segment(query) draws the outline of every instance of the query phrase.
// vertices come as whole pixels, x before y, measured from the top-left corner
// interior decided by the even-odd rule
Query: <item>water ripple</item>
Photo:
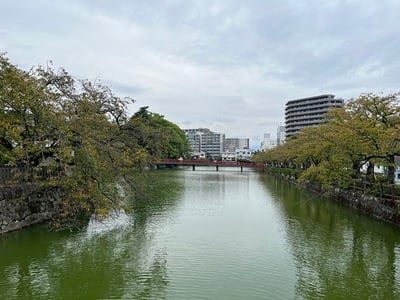
[[[87,227],[86,233],[90,237],[94,235],[102,234],[118,229],[126,227],[131,223],[131,218],[122,210],[117,211],[113,209],[107,216],[100,218],[94,215],[91,217]]]

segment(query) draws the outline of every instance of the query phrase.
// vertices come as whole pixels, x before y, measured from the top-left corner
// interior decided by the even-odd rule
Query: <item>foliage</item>
[[[271,173],[281,174],[284,175],[296,178],[297,179],[299,178],[304,171],[300,169],[286,168],[270,168],[267,170]]]
[[[166,120],[160,115],[148,112],[146,106],[129,119],[127,112],[127,104],[134,101],[129,98],[121,98],[113,94],[111,90],[97,81],[93,83],[86,80],[75,80],[63,69],[56,71],[50,66],[23,71],[9,62],[5,55],[0,55],[0,163],[30,169],[44,166],[48,168],[58,170],[61,175],[57,179],[57,184],[68,191],[68,198],[64,200],[63,219],[69,219],[77,215],[88,215],[98,212],[103,212],[123,205],[120,187],[137,189],[137,174],[146,168],[152,156],[176,158],[186,154],[189,148],[185,135],[176,125]]]
[[[395,156],[400,155],[400,117],[399,94],[392,94],[379,96],[372,94],[364,94],[356,99],[352,99],[346,103],[344,108],[335,109],[327,113],[325,123],[315,127],[308,127],[303,129],[294,137],[290,139],[284,144],[268,151],[259,153],[254,157],[255,161],[265,163],[275,167],[287,167],[305,170],[299,180],[314,180],[326,187],[340,186],[345,188],[351,185],[352,179],[361,177],[360,166],[368,165],[367,178],[370,182],[376,180],[373,171],[374,164],[386,167],[386,183],[394,183]]]
[[[164,118],[164,116],[154,113],[149,112],[147,106],[145,107],[141,107],[138,112],[135,113],[129,121],[128,124],[134,128],[138,128],[139,140],[139,144],[149,153],[154,157],[161,158],[173,158],[188,157],[190,153],[190,145],[183,131],[175,124],[170,122]]]

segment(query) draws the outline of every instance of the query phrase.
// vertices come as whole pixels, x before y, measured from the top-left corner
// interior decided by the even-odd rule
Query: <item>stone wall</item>
[[[42,186],[38,184],[27,183],[25,184],[0,186],[0,234],[19,229],[36,224],[45,222],[50,220],[58,215],[60,211],[62,195],[61,189],[56,187]]]
[[[370,216],[374,218],[388,222],[398,226],[400,226],[400,200],[380,198],[368,195],[356,190],[342,190],[337,188],[332,190],[324,190],[317,184],[307,181],[300,185],[305,189],[313,191],[319,194],[323,197],[340,203]],[[278,174],[283,178],[294,184],[298,184],[296,178],[286,175]]]
[[[379,198],[367,195],[357,191],[346,191],[337,189],[333,192],[329,194],[331,199],[344,204],[364,213],[377,219],[383,220],[390,223],[400,226],[400,201],[393,199],[387,199]]]

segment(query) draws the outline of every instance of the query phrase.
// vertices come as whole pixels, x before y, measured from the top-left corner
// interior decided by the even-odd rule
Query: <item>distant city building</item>
[[[224,151],[221,156],[222,161],[235,161],[237,160],[236,151]]]
[[[255,153],[255,151],[250,149],[237,149],[236,152],[236,160],[251,160],[251,159]]]
[[[225,134],[217,133],[213,132],[206,128],[200,128],[196,129],[183,129],[189,142],[192,150],[192,156],[197,157],[204,157],[211,159],[215,159],[221,156],[223,152],[223,148],[225,139]]]
[[[255,153],[255,151],[250,149],[235,149],[235,151],[227,151],[223,152],[221,157],[222,159],[222,161],[232,161],[247,160],[251,160],[252,157]]]
[[[277,144],[278,146],[283,144],[285,140],[286,136],[286,131],[285,126],[279,125],[277,129]]]
[[[318,125],[322,123],[324,114],[331,109],[335,108],[342,107],[344,103],[343,99],[335,99],[335,96],[330,94],[326,94],[322,95],[305,98],[291,100],[286,103],[285,116],[286,138],[289,138],[296,134],[301,129],[306,127]]]
[[[265,133],[263,139],[261,143],[261,150],[264,151],[271,149],[276,146],[276,141],[275,141],[271,138],[271,134],[267,133]]]
[[[197,155],[201,152],[201,135],[204,129],[184,129],[184,131],[191,147],[192,153],[192,154]]]
[[[206,153],[202,151],[197,151],[199,152],[192,152],[191,158],[194,159],[205,159],[206,157]]]
[[[224,147],[224,152],[228,151],[232,151],[233,152],[237,149],[249,149],[249,138],[225,138]]]

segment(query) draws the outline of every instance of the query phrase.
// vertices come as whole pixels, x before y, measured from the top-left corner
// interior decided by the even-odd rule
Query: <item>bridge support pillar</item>
[[[219,166],[217,164],[216,166],[216,171],[220,170],[219,169]]]
[[[195,171],[195,165],[192,165],[192,171]]]

